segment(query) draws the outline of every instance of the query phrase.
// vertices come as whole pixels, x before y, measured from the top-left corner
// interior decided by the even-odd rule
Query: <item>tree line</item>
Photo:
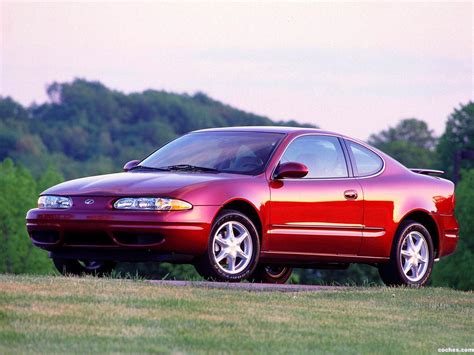
[[[125,94],[108,88],[100,83],[77,79],[69,83],[53,83],[47,87],[48,102],[25,107],[8,97],[0,97],[0,184],[0,238],[4,246],[0,250],[0,272],[25,273],[54,273],[45,253],[32,247],[25,230],[24,219],[27,210],[35,206],[38,194],[46,188],[63,180],[89,175],[120,171],[125,161],[143,157],[167,142],[184,133],[200,128],[251,125],[277,125],[315,127],[309,124],[300,124],[294,121],[276,122],[268,118],[239,110],[212,99],[203,93],[191,95],[149,90],[139,93]],[[474,103],[469,102],[456,108],[447,119],[445,131],[441,137],[436,137],[425,121],[414,118],[401,120],[397,125],[370,136],[368,142],[409,167],[445,169],[447,178],[452,178],[455,151],[474,150]],[[465,160],[461,162],[462,180],[457,187],[457,214],[461,229],[461,241],[456,254],[439,262],[431,279],[434,285],[446,285],[463,289],[474,289],[474,279],[468,270],[474,263],[474,161]],[[335,281],[341,283],[379,283],[377,272],[373,268],[355,265],[347,271],[315,270],[297,270],[293,281],[308,283]],[[138,270],[154,277],[197,277],[191,267],[163,265],[138,265]],[[120,267],[123,272],[137,272],[133,265],[125,264]]]

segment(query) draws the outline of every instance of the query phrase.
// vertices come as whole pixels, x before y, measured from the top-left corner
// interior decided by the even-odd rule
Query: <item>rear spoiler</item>
[[[408,169],[410,170],[415,173],[416,173],[424,175],[440,175],[444,174],[444,171],[439,170],[427,169],[418,169],[412,168],[414,169]]]

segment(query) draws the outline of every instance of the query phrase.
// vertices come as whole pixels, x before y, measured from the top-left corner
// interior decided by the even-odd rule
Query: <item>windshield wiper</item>
[[[152,167],[146,166],[138,165],[134,167],[129,170],[136,170],[140,169],[147,170],[166,171],[169,171],[170,169],[158,167]]]
[[[167,170],[169,171],[173,170],[178,171],[194,171],[215,172],[219,172],[219,170],[217,169],[192,165],[186,164],[180,164],[176,165],[172,165],[164,167],[160,167],[159,169]]]

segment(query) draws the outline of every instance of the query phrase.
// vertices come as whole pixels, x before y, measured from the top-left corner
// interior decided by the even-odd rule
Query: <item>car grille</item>
[[[161,243],[164,239],[163,235],[157,234],[153,234],[129,233],[122,232],[118,233],[114,233],[114,238],[120,243],[124,245],[137,246],[143,246],[156,245]]]
[[[68,232],[68,231],[63,234],[63,241],[64,245],[92,246],[101,246],[116,245],[113,241],[105,232],[95,231]]]
[[[63,234],[62,242],[61,244],[65,246],[113,246],[118,247],[118,243],[124,246],[153,246],[161,244],[164,240],[164,236],[154,233],[119,232],[114,233],[112,239],[105,231],[90,231],[85,230],[81,231],[65,231]],[[60,243],[60,233],[57,231],[34,231],[30,234],[33,241],[38,244],[54,245]]]

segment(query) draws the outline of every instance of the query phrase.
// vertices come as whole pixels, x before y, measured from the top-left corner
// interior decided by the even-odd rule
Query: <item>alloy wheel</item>
[[[277,266],[267,266],[266,265],[265,270],[270,276],[274,278],[278,278],[280,277],[287,272],[288,268],[287,267]]]
[[[104,262],[89,260],[78,260],[79,264],[85,269],[88,271],[96,271],[101,268],[104,264]]]
[[[249,264],[251,262],[253,250],[253,243],[250,233],[244,225],[236,221],[228,221],[220,226],[214,235],[212,247],[214,260],[219,268],[220,269],[227,274],[237,274],[243,271]]]
[[[410,231],[404,238],[401,244],[400,259],[400,265],[405,276],[409,281],[416,282],[420,280],[424,277],[429,265],[429,248],[426,240],[423,234],[417,231]]]

